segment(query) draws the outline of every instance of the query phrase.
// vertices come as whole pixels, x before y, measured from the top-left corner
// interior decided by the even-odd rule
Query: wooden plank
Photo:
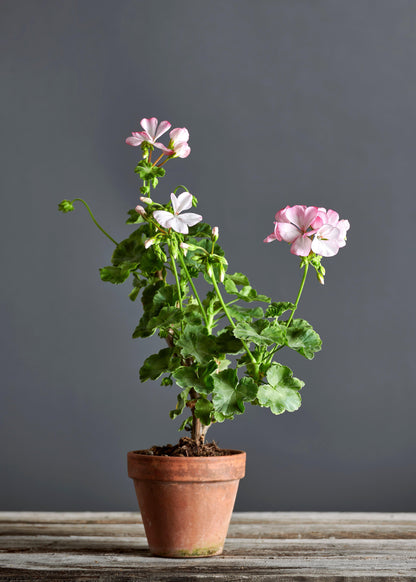
[[[276,580],[282,582],[321,581],[330,582],[377,582],[416,581],[416,514],[328,513],[234,513],[223,555],[204,559],[172,560],[152,557],[148,551],[139,513],[97,513],[87,512],[65,513],[9,512],[0,514],[0,581],[33,580],[57,581],[61,580],[118,582],[122,580],[135,580],[157,582],[209,579],[231,582],[246,580],[255,582]]]
[[[263,514],[255,513],[238,513],[233,515],[228,536],[232,538],[253,538],[286,539],[305,538],[312,539],[337,538],[386,539],[390,538],[403,539],[416,539],[416,514],[385,514],[357,513],[353,514],[333,513],[328,514],[316,513],[276,513]],[[61,519],[57,513],[17,514],[0,514],[0,535],[49,535],[126,536],[131,537],[144,536],[144,530],[139,513],[128,513],[123,514],[99,513],[96,520],[93,513],[79,513],[63,514]]]

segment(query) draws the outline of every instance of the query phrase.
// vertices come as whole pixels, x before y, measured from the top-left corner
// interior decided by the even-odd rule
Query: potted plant
[[[203,222],[202,216],[191,211],[198,202],[185,186],[178,186],[166,201],[167,195],[154,199],[153,191],[165,174],[165,164],[170,160],[189,157],[189,132],[184,128],[172,129],[168,146],[158,141],[172,127],[169,122],[151,118],[141,120],[142,131],[134,132],[125,142],[140,149],[141,157],[135,170],[142,182],[140,204],[128,211],[127,224],[134,229],[125,240],[117,243],[99,224],[83,199],[63,200],[58,207],[63,212],[72,211],[76,200],[86,205],[94,222],[115,245],[110,265],[100,269],[101,280],[118,285],[131,278],[130,300],[135,301],[141,296],[142,312],[132,338],[145,338],[157,333],[165,344],[158,353],[147,357],[140,369],[140,381],[161,379],[162,386],[177,388],[177,405],[169,414],[172,419],[185,415],[179,430],[188,431],[190,436],[181,438],[177,445],[128,452],[128,473],[133,478],[151,552],[156,555],[182,557],[221,554],[236,495],[239,479],[245,475],[245,452],[220,449],[215,443],[205,443],[207,430],[214,424],[223,422],[243,413],[247,404],[269,408],[274,415],[297,410],[301,403],[300,391],[304,384],[287,366],[276,361],[275,355],[286,346],[310,360],[321,347],[321,338],[308,322],[295,316],[309,267],[315,269],[319,282],[324,283],[325,270],[321,263],[322,257],[334,256],[345,243],[349,223],[332,210],[304,205],[287,206],[276,213],[273,232],[264,242],[276,240],[289,242],[291,254],[299,256],[303,274],[296,301],[274,301],[256,291],[245,274],[228,272],[228,263],[218,242],[219,230]],[[202,280],[209,290],[203,294],[197,288]],[[162,153],[153,161],[155,148]]]

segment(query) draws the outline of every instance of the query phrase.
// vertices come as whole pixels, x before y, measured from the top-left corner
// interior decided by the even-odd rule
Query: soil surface
[[[162,446],[153,445],[150,449],[136,451],[137,453],[142,454],[158,456],[189,457],[201,457],[224,456],[230,455],[236,453],[233,451],[219,448],[217,444],[213,441],[210,443],[200,444],[188,437],[182,437],[176,445],[169,444]]]

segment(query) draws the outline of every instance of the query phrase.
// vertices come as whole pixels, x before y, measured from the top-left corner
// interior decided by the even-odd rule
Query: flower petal
[[[192,194],[186,191],[177,197],[172,192],[171,197],[172,204],[174,211],[174,213],[177,214],[181,213],[184,210],[186,210],[192,207]]]
[[[135,136],[133,133],[133,135],[127,138],[126,137],[125,143],[132,146],[139,146],[144,141],[144,137],[137,133],[136,134]]]
[[[169,135],[174,144],[177,142],[185,142],[189,141],[189,133],[187,129],[185,128],[176,128],[171,131]]]
[[[279,222],[290,222],[288,218],[286,216],[286,212],[290,207],[287,205],[286,207],[278,211],[275,216],[275,220]]]
[[[309,237],[299,236],[293,243],[290,250],[292,254],[300,256],[308,256],[310,252],[311,248],[311,240]]]
[[[337,254],[340,247],[338,241],[334,239],[325,240],[318,238],[316,235],[311,246],[313,252],[324,257],[328,257],[333,256]]]
[[[185,158],[189,156],[191,149],[187,143],[185,142],[179,142],[181,143],[174,144],[175,153],[177,157],[181,158]]]
[[[196,224],[201,221],[202,221],[203,217],[202,216],[195,213],[184,213],[186,214],[181,214],[178,218],[188,225],[188,226],[192,226]]]
[[[166,155],[170,156],[175,154],[174,150],[171,149],[167,147],[163,144],[159,142],[155,142],[153,145],[159,149],[160,149],[165,152]]]
[[[297,227],[290,223],[284,223],[276,222],[275,227],[275,235],[278,240],[282,240],[289,243],[293,243],[297,238],[302,236],[302,234]]]
[[[153,216],[158,223],[162,226],[166,228],[170,228],[170,227],[169,223],[174,216],[171,212],[159,210],[153,212]]]
[[[188,234],[188,231],[189,232],[187,223],[183,220],[183,216],[173,216],[169,222],[169,227],[176,231],[177,232],[183,234]]]
[[[326,214],[326,219],[325,223],[335,227],[339,226],[338,225],[339,219],[339,215],[336,211],[329,209]]]
[[[143,128],[148,134],[153,142],[154,138],[155,140],[155,135],[158,123],[158,119],[154,117],[148,119],[147,118],[143,118],[140,123]]]
[[[158,126],[154,136],[154,140],[156,140],[169,130],[171,127],[171,123],[167,121],[162,121]]]
[[[278,240],[275,234],[273,233],[269,235],[262,241],[265,243],[269,243],[275,240]]]

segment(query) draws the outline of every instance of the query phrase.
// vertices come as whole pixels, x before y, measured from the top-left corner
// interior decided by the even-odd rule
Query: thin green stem
[[[84,204],[88,211],[92,220],[102,233],[106,236],[117,246],[118,244],[100,225],[95,218],[89,206],[83,199],[79,198],[76,198],[72,200],[72,202],[79,201]]]
[[[305,263],[304,271],[302,279],[297,297],[289,319],[287,323],[288,328],[293,318],[295,312],[298,306],[305,282],[308,271],[309,263]]]
[[[169,252],[170,250],[172,268],[174,275],[177,287],[180,308],[182,311],[182,297],[180,288],[180,284],[175,259],[174,259],[171,247],[169,245]]]
[[[186,186],[182,185],[178,185],[174,190],[173,193],[176,194],[176,192],[179,188],[183,188],[185,191],[189,192],[189,190]]]
[[[299,303],[302,293],[306,279],[307,274],[309,265],[310,264],[306,262],[303,275],[298,294],[295,303],[288,321],[286,326],[289,327]],[[280,350],[284,347],[284,345],[280,345],[271,350],[267,359],[268,363],[270,363],[275,353]]]
[[[183,270],[193,291],[193,292],[201,310],[205,323],[207,327],[208,333],[211,333],[211,327],[206,313],[201,301],[194,284],[191,276],[190,275],[183,257],[181,251],[178,255]]]
[[[223,299],[216,280],[213,272],[211,278],[215,291],[221,304],[226,316],[230,322],[231,325],[235,330],[236,326],[233,320]],[[244,347],[252,362],[252,363],[256,363],[255,359],[244,340],[241,341]]]

